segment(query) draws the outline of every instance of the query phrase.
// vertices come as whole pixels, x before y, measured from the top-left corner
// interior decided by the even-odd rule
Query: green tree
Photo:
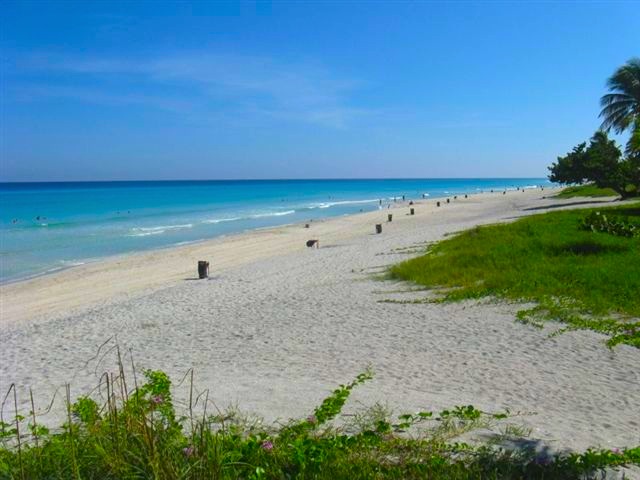
[[[627,181],[624,169],[624,165],[621,161],[622,157],[622,153],[613,140],[609,139],[607,133],[599,131],[594,134],[590,140],[590,144],[585,153],[586,158],[585,163],[585,177],[596,184],[600,188],[611,188],[625,197]]]
[[[557,157],[557,163],[553,163],[551,167],[547,167],[550,171],[549,179],[554,183],[569,184],[581,184],[588,180],[585,166],[587,158],[586,151],[586,141],[575,147],[563,157]]]
[[[640,153],[640,58],[632,58],[624,65],[617,69],[606,83],[610,92],[601,97],[601,111],[600,116],[603,120],[601,129],[608,132],[612,129],[618,134],[629,130],[631,134],[626,150],[628,155]]]
[[[640,160],[633,157],[623,160],[622,152],[613,140],[609,139],[607,133],[603,131],[598,131],[591,137],[588,148],[584,142],[576,146],[573,150],[563,157],[558,157],[557,162],[552,164],[549,168],[550,172],[549,179],[554,182],[565,184],[581,184],[587,182],[591,182],[602,188],[611,188],[624,197],[631,195],[638,189],[629,189],[629,184],[638,185],[637,181],[639,172]]]

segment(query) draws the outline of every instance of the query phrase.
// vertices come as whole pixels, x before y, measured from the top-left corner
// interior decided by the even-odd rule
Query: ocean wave
[[[130,229],[130,233],[126,236],[138,237],[142,237],[146,236],[162,234],[169,230],[177,230],[181,229],[192,228],[194,224],[181,224],[177,225],[171,225],[151,227],[135,227]]]
[[[68,267],[85,265],[88,262],[83,261],[73,260],[61,260],[60,262],[64,267]]]
[[[149,232],[158,231],[162,230],[162,231],[178,229],[191,228],[193,227],[193,224],[182,224],[178,225],[159,226],[155,227],[137,227],[130,229],[133,231]]]
[[[295,210],[286,210],[288,211],[269,212],[259,213],[236,217],[231,217],[208,219],[201,222],[207,224],[216,224],[218,223],[235,221],[271,217],[275,217],[293,214],[297,211]]]
[[[210,219],[208,219],[203,221],[202,223],[209,224],[215,224],[225,222],[241,220],[244,218],[242,217],[232,217],[228,218]]]
[[[341,205],[358,204],[375,203],[379,201],[379,199],[366,199],[362,200],[349,200],[330,202],[324,202],[306,207],[308,209],[313,209],[318,208],[322,209],[329,208],[335,206]]]
[[[255,214],[248,217],[249,218],[259,218],[275,216],[281,216],[293,214],[295,213],[295,210],[286,210],[288,211],[267,213]]]
[[[132,237],[143,237],[148,236],[161,234],[165,233],[166,230],[157,230],[153,231],[128,234],[127,236]]]

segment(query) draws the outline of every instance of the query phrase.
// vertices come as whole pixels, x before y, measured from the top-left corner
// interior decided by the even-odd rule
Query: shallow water
[[[521,179],[428,179],[219,181],[113,182],[89,182],[0,184],[0,281],[5,282],[53,271],[107,256],[186,243],[251,229],[294,223],[382,208],[405,195],[406,200],[477,192],[549,184],[545,178]]]

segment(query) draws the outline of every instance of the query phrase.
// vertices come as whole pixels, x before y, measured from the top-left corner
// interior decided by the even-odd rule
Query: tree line
[[[601,109],[600,116],[603,120],[599,130],[586,142],[580,143],[564,156],[560,156],[549,168],[550,172],[549,179],[553,182],[564,184],[575,184],[592,183],[601,188],[612,188],[623,198],[640,194],[640,58],[633,58],[617,69],[607,82],[609,92],[600,98]],[[618,134],[626,132],[630,134],[624,153],[608,135],[611,130]]]

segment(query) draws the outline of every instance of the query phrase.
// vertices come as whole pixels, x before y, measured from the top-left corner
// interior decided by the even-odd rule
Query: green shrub
[[[340,413],[352,389],[373,377],[369,371],[361,374],[351,383],[338,387],[307,419],[292,421],[282,427],[269,427],[243,422],[231,415],[208,415],[205,410],[196,417],[190,403],[187,415],[179,416],[171,400],[171,381],[162,371],[146,371],[144,385],[126,393],[124,377],[117,377],[114,385],[106,375],[107,400],[102,406],[85,396],[68,406],[69,420],[53,433],[40,429],[33,414],[30,421],[18,416],[12,424],[3,423],[0,447],[0,478],[15,479],[279,479],[549,479],[594,478],[602,470],[640,463],[640,447],[621,450],[590,450],[586,452],[542,457],[529,450],[506,450],[494,444],[471,445],[454,440],[462,433],[489,426],[508,417],[508,413],[488,414],[467,405],[439,412],[420,412],[400,415],[395,422],[390,417],[376,415],[370,424],[355,429],[353,425],[337,426],[331,423]],[[29,434],[18,435],[17,431],[23,422],[30,422]]]
[[[616,236],[629,237],[640,236],[640,226],[631,222],[627,219],[620,219],[610,218],[598,211],[593,211],[587,215],[582,222],[582,228],[594,232],[608,233]]]

